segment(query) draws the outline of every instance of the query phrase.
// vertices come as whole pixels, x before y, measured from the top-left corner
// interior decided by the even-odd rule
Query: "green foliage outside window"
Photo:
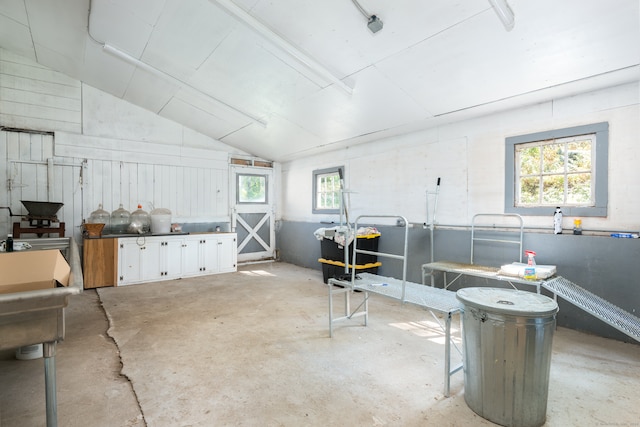
[[[241,203],[266,203],[266,176],[260,175],[238,175],[238,201]]]
[[[519,169],[519,188],[517,206],[561,205],[566,206],[592,206],[594,202],[593,189],[592,155],[593,147],[591,134],[581,137],[562,140],[550,140],[524,144],[516,147],[516,165]]]

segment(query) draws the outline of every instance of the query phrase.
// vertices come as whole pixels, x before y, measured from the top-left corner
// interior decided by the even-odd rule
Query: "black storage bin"
[[[328,279],[333,278],[349,281],[351,280],[351,269],[353,266],[352,264],[346,273],[345,270],[345,266],[344,262],[329,260],[321,258],[319,261],[322,265],[324,283],[328,283]],[[375,262],[362,265],[355,265],[356,274],[360,272],[369,272],[367,273],[377,274],[378,267],[381,266],[381,262]]]
[[[345,258],[344,251],[344,246],[339,244],[332,239],[324,238],[321,242],[321,257],[327,260],[339,261],[344,263]],[[380,234],[374,234],[357,236],[357,249],[361,249],[371,251],[377,251]],[[377,256],[375,255],[364,254],[358,253],[356,259],[356,264],[361,265],[373,263],[377,263]],[[351,259],[353,252],[353,242],[348,246],[349,254],[349,262],[352,263]]]

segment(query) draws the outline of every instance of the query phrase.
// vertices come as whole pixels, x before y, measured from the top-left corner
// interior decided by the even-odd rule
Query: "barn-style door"
[[[273,172],[271,168],[240,166],[233,165],[231,169],[231,180],[232,229],[238,234],[238,262],[246,262],[273,259],[275,251],[275,244],[273,188]]]

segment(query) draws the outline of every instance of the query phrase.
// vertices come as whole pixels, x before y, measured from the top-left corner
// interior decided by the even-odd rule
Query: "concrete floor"
[[[320,272],[281,263],[244,265],[239,273],[87,291],[71,300],[66,316],[68,336],[58,347],[57,360],[59,426],[401,426],[494,426],[470,410],[464,400],[463,373],[453,375],[450,399],[443,396],[443,336],[430,315],[419,308],[374,296],[369,307],[372,312],[368,328],[358,320],[337,325],[333,339],[328,338],[327,289]],[[546,426],[639,426],[640,346],[618,342],[559,328],[554,337]],[[43,360],[17,361],[11,351],[0,352],[0,427],[45,426]]]

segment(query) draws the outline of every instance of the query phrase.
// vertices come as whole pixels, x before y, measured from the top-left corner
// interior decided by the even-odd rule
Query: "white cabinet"
[[[186,237],[183,244],[184,248],[185,259],[183,263],[183,276],[187,277],[206,274],[211,274],[217,272],[217,241],[208,235],[203,234]]]
[[[180,271],[176,271],[175,267],[170,260],[175,254],[170,254],[170,250],[174,246],[169,246],[167,240],[157,236],[138,236],[140,237],[120,238],[118,246],[118,285],[126,285],[132,283],[136,283],[161,280],[168,276],[170,270],[174,277],[179,277]]]
[[[118,248],[118,285],[124,285],[137,282],[157,280],[161,279],[160,258],[160,241],[151,238],[140,237],[136,238],[123,238],[119,239]]]
[[[183,248],[184,246],[183,277],[198,275],[232,272],[237,270],[237,256],[236,233],[220,233],[218,234],[207,234],[191,235],[184,239]]]
[[[237,257],[236,233],[217,233],[215,234],[204,234],[169,236],[154,236],[124,237],[118,239],[118,285],[124,285],[202,275],[236,271]]]

